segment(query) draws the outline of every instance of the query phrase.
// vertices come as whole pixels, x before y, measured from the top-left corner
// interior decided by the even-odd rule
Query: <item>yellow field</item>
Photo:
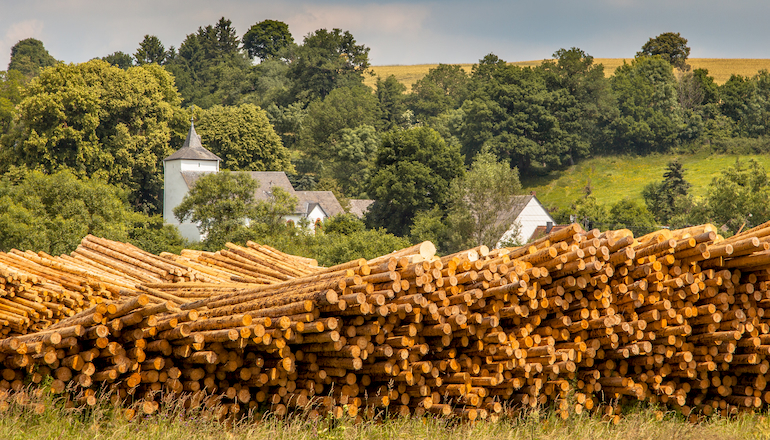
[[[770,59],[721,59],[694,58],[687,60],[693,69],[703,68],[708,69],[709,75],[714,77],[716,84],[722,84],[728,80],[732,74],[747,76],[752,76],[763,69],[770,70]],[[366,78],[365,83],[373,88],[378,76],[384,78],[393,75],[410,90],[412,85],[426,74],[431,69],[437,66],[437,64],[423,64],[419,65],[402,65],[376,66],[370,67],[375,75]],[[593,62],[603,64],[605,68],[605,75],[609,76],[613,74],[616,68],[622,65],[624,61],[631,62],[632,59],[612,58],[595,58]],[[510,63],[521,66],[538,66],[543,60],[528,61]],[[466,72],[470,72],[473,64],[459,64]]]

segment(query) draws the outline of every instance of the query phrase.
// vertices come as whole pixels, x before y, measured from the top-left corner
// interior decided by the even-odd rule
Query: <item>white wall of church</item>
[[[188,240],[197,242],[201,240],[201,235],[197,225],[191,222],[180,223],[174,215],[173,209],[181,203],[188,191],[187,185],[182,175],[182,171],[201,171],[218,172],[218,161],[192,160],[170,160],[164,162],[164,189],[163,214],[164,222],[176,226],[184,238]]]

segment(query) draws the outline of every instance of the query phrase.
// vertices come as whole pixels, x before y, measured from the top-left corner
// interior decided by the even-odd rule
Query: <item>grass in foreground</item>
[[[29,404],[23,406],[13,403],[0,415],[0,438],[26,440],[49,439],[107,439],[136,440],[193,439],[263,439],[278,440],[331,439],[407,439],[411,440],[468,439],[482,440],[495,439],[574,439],[663,439],[692,440],[770,438],[770,418],[764,415],[748,414],[732,418],[711,417],[694,424],[673,412],[663,413],[651,408],[640,407],[631,410],[615,424],[587,415],[574,416],[566,421],[556,416],[554,411],[534,410],[515,418],[506,418],[493,422],[462,423],[454,419],[427,417],[400,417],[376,421],[354,422],[348,419],[337,420],[329,418],[308,419],[300,417],[279,419],[266,415],[229,424],[219,423],[188,412],[184,418],[174,408],[149,416],[126,421],[121,410],[107,404],[85,409],[65,409],[60,405],[48,402],[44,411],[37,413],[31,409]]]

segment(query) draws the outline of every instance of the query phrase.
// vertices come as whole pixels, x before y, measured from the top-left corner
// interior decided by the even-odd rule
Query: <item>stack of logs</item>
[[[16,250],[0,256],[0,313],[6,338],[0,339],[1,389],[21,389],[28,374],[36,383],[51,375],[53,392],[73,391],[74,403],[95,404],[100,390],[107,390],[112,398],[149,414],[157,410],[165,395],[223,417],[236,416],[252,409],[265,409],[281,415],[297,410],[363,417],[379,414],[452,414],[468,419],[493,418],[518,408],[550,404],[563,415],[595,410],[616,418],[621,405],[633,399],[662,403],[685,412],[732,414],[770,404],[770,318],[763,317],[770,306],[770,224],[766,224],[724,240],[710,224],[675,231],[663,230],[635,239],[630,231],[586,231],[572,224],[524,247],[490,250],[484,246],[443,257],[435,257],[435,246],[427,242],[368,261],[361,259],[330,268],[253,243],[213,253],[194,251],[153,256],[131,246],[89,236],[72,256],[55,257]]]

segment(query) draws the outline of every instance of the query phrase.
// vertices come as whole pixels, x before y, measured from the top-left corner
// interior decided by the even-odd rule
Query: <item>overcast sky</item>
[[[664,32],[680,32],[691,48],[691,58],[770,58],[770,2],[759,0],[582,0],[499,1],[495,0],[453,1],[366,1],[325,0],[319,1],[279,0],[0,0],[0,70],[7,69],[11,47],[19,40],[31,37],[40,39],[55,59],[77,63],[119,51],[133,54],[145,34],[157,35],[166,47],[178,47],[185,37],[200,27],[215,23],[223,16],[231,20],[240,37],[255,23],[268,19],[286,22],[298,44],[309,33],[320,28],[349,30],[358,42],[371,48],[370,61],[372,65],[447,63],[474,63],[491,51],[506,61],[542,60],[561,48],[579,47],[596,58],[632,57],[649,38]]]

